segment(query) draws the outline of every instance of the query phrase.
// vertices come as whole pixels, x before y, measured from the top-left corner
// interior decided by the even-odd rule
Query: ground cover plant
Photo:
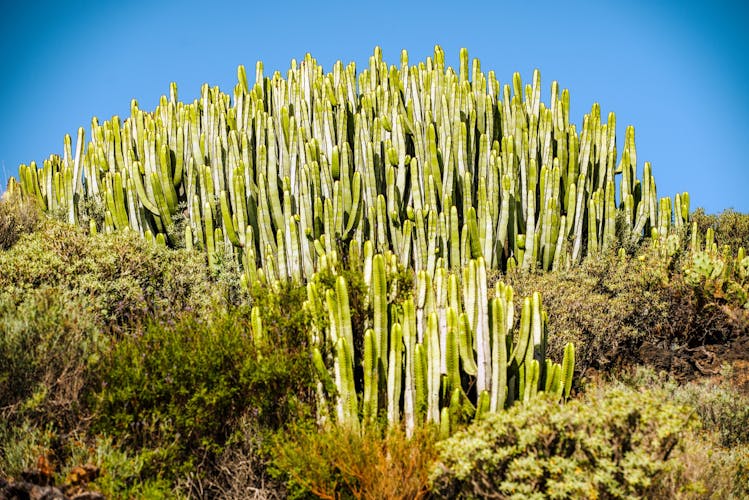
[[[34,491],[71,497],[86,490],[114,498],[194,497],[405,498],[430,497],[742,497],[749,468],[745,435],[749,334],[747,216],[728,211],[718,217],[690,211],[688,193],[658,199],[651,166],[638,164],[632,126],[618,150],[613,112],[603,121],[596,104],[579,127],[569,117],[569,92],[553,81],[549,100],[543,103],[539,72],[525,85],[517,73],[504,85],[461,50],[458,70],[446,67],[440,47],[431,58],[411,66],[404,51],[398,65],[388,66],[377,48],[363,72],[337,62],[328,74],[310,55],[267,78],[259,62],[251,85],[242,66],[231,96],[205,85],[194,103],[179,102],[174,84],[154,112],[145,112],[133,101],[128,119],[93,120],[88,144],[82,128],[75,144],[66,136],[63,155],[21,167],[0,202],[0,492]],[[661,372],[631,372],[639,364]]]

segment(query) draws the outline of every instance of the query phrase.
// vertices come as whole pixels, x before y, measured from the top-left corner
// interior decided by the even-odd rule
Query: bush
[[[549,342],[547,349],[550,358],[560,357],[566,342],[573,342],[576,346],[576,372],[585,374],[589,369],[608,370],[638,364],[646,364],[667,370],[680,370],[692,373],[696,370],[688,360],[695,356],[692,350],[708,343],[722,343],[739,337],[749,331],[749,310],[729,306],[726,301],[695,288],[681,271],[681,257],[665,258],[654,248],[644,246],[635,257],[605,253],[589,257],[580,265],[567,270],[552,272],[510,272],[504,278],[515,288],[515,297],[523,297],[535,290],[542,290],[544,306],[548,314]]]
[[[542,290],[544,307],[548,314],[549,342],[547,348],[548,356],[553,359],[561,359],[566,342],[573,342],[576,346],[576,370],[581,374],[589,368],[606,369],[636,359],[638,349],[645,342],[657,343],[665,341],[669,344],[672,338],[685,332],[691,315],[683,313],[689,310],[690,295],[677,293],[670,285],[662,263],[652,252],[643,252],[642,258],[620,257],[610,252],[589,257],[580,265],[565,271],[539,273],[519,272],[508,273],[506,280],[515,288],[515,298],[528,296],[535,290]],[[516,312],[521,304],[516,302]]]
[[[739,393],[735,388],[728,384],[714,385],[708,382],[699,383],[682,386],[676,391],[675,400],[691,404],[695,409],[706,430],[716,433],[722,446],[729,447],[740,445],[749,445],[749,397]]]
[[[20,304],[28,293],[40,287],[49,287],[88,302],[90,310],[104,330],[116,333],[138,330],[150,317],[169,318],[189,309],[208,311],[216,300],[217,291],[210,281],[204,257],[196,252],[174,251],[147,242],[133,232],[106,234],[89,237],[80,228],[48,219],[37,232],[24,237],[8,251],[0,253],[0,293],[6,302],[15,301]]]
[[[198,467],[209,469],[228,441],[241,417],[246,414],[264,428],[276,428],[289,421],[309,414],[313,396],[313,372],[306,352],[287,340],[286,331],[280,329],[273,345],[257,351],[250,334],[250,315],[241,311],[200,321],[195,317],[185,317],[173,324],[150,324],[140,336],[128,337],[119,342],[101,364],[102,386],[96,397],[96,429],[118,438],[132,451],[150,449],[149,474],[174,478]]]
[[[32,201],[23,200],[17,195],[13,195],[7,192],[0,201],[0,250],[5,250],[13,246],[23,234],[32,232],[38,225],[42,214],[36,204]]]
[[[203,474],[191,473],[181,479],[177,485],[177,490],[192,498],[220,498],[230,500],[245,500],[252,499],[263,500],[288,498],[282,483],[271,477],[268,472],[270,457],[269,445],[272,441],[272,433],[267,429],[260,427],[257,422],[246,413],[239,422],[233,435],[216,461],[212,470]]]
[[[730,448],[725,448],[711,440],[710,435],[701,434],[688,435],[683,447],[674,454],[679,464],[669,478],[664,478],[656,495],[657,498],[720,499],[749,499],[749,446],[743,445]]]
[[[58,430],[75,429],[81,418],[83,393],[90,381],[90,368],[109,346],[86,300],[71,293],[44,286],[24,294],[19,302],[0,294],[0,367],[0,417],[12,423],[21,417],[34,417],[40,424],[53,423]]]
[[[749,250],[749,214],[743,214],[732,209],[728,209],[719,214],[706,214],[702,208],[699,208],[690,215],[692,222],[696,222],[700,237],[704,239],[707,229],[710,228],[714,229],[715,241],[720,249],[724,244],[732,248],[734,252],[743,246],[745,250]]]
[[[375,428],[361,433],[334,426],[321,432],[313,426],[303,427],[297,426],[280,436],[274,450],[273,466],[275,474],[286,479],[290,498],[308,498],[311,494],[321,498],[353,498],[410,499],[423,498],[428,492],[428,468],[436,456],[435,444],[436,434],[428,429],[419,429],[413,437],[407,439],[402,429],[392,429],[383,436]]]
[[[439,458],[432,471],[432,480],[436,496],[448,498],[479,498],[493,496],[512,498],[616,498],[649,497],[659,488],[661,479],[668,476],[676,465],[672,453],[695,422],[689,408],[665,402],[662,393],[652,391],[636,392],[619,386],[605,391],[590,393],[585,400],[575,400],[561,407],[555,402],[542,397],[527,405],[517,405],[505,412],[492,415],[438,444]]]
[[[5,477],[18,478],[23,471],[33,468],[38,462],[40,458],[49,456],[51,452],[52,440],[54,433],[47,429],[43,429],[26,421],[19,422],[14,425],[9,422],[0,420],[0,478]]]
[[[657,373],[648,367],[641,367],[621,374],[620,378],[626,384],[635,388],[644,387],[656,387],[663,391],[671,401],[692,407],[700,419],[704,432],[713,433],[721,446],[730,447],[749,444],[749,397],[738,390],[732,383],[733,370],[726,364],[718,380],[704,379],[683,384],[664,373]]]

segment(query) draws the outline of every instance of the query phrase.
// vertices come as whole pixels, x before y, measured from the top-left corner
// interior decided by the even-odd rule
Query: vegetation
[[[112,498],[206,497],[243,498],[602,497],[743,498],[749,481],[749,360],[749,225],[744,214],[690,214],[688,194],[658,199],[650,165],[638,180],[633,128],[628,127],[620,159],[617,155],[613,114],[603,124],[597,104],[584,119],[580,134],[569,120],[569,94],[553,84],[549,106],[540,101],[540,76],[524,87],[518,75],[505,87],[462,51],[459,72],[446,67],[440,48],[425,64],[387,68],[378,49],[361,75],[339,63],[326,75],[310,56],[292,66],[287,79],[263,77],[261,64],[253,87],[241,67],[233,98],[205,86],[195,104],[179,103],[174,85],[153,114],[134,107],[128,120],[94,121],[87,148],[81,131],[74,153],[68,136],[63,157],[51,156],[41,168],[23,165],[0,202],[0,495],[32,485],[69,497],[88,490]]]

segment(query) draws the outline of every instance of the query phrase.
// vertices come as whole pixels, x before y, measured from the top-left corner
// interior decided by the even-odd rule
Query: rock
[[[50,486],[40,486],[24,481],[20,481],[7,484],[0,492],[0,499],[5,500],[68,500],[66,496],[57,488]]]
[[[100,493],[96,492],[83,492],[71,497],[70,496],[70,500],[105,500],[105,496]]]

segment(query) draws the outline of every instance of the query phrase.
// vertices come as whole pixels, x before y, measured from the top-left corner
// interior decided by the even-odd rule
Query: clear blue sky
[[[309,51],[328,71],[337,59],[363,66],[376,44],[382,47],[386,62],[397,65],[401,49],[408,49],[411,63],[426,59],[436,43],[443,47],[451,65],[456,66],[460,47],[467,47],[471,57],[479,57],[484,71],[494,69],[501,82],[509,82],[515,70],[528,82],[534,68],[540,68],[546,103],[552,79],[571,91],[572,119],[579,124],[593,102],[599,102],[603,112],[616,111],[620,152],[626,124],[635,125],[639,162],[652,161],[660,197],[689,190],[693,208],[700,206],[713,213],[729,207],[749,213],[749,93],[746,89],[749,75],[749,4],[746,0],[656,1],[612,1],[602,0],[430,2],[409,1],[349,2],[289,2],[163,1],[33,2],[0,0],[0,182],[4,191],[8,176],[17,174],[18,165],[62,153],[64,133],[75,134],[79,125],[88,129],[92,117],[128,116],[130,99],[136,98],[142,109],[153,109],[171,81],[177,82],[182,100],[193,101],[204,81],[230,92],[235,82],[237,64],[245,64],[252,75],[256,60],[263,60],[267,75],[278,69],[285,73],[292,58],[300,59]]]

